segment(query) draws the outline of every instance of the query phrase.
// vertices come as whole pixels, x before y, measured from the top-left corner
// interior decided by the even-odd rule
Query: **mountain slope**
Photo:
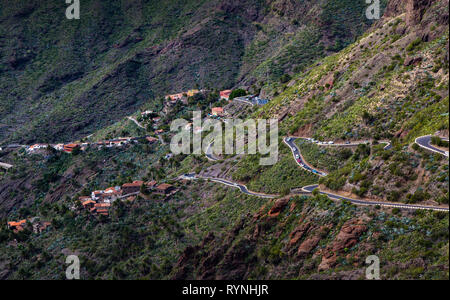
[[[322,187],[359,197],[408,203],[425,202],[435,205],[448,203],[448,161],[440,155],[435,155],[414,145],[416,137],[433,134],[449,137],[449,58],[448,1],[427,1],[409,0],[406,6],[397,1],[391,1],[383,18],[354,43],[339,53],[325,58],[307,72],[301,74],[282,88],[286,90],[255,114],[259,117],[273,117],[286,116],[281,123],[284,134],[313,137],[320,140],[349,141],[368,140],[373,142],[374,147],[358,149],[358,153],[348,163],[321,180]],[[391,140],[393,145],[392,149],[386,151],[382,145],[375,145],[382,140]]]
[[[284,73],[297,72],[317,58],[343,47],[366,29],[370,22],[361,17],[364,7],[361,1],[316,0],[307,2],[287,0],[218,1],[148,1],[138,0],[134,2],[89,0],[81,4],[81,20],[65,20],[65,3],[52,1],[19,1],[7,0],[0,3],[0,71],[0,143],[4,140],[18,142],[54,142],[69,141],[111,124],[134,111],[145,102],[172,92],[177,92],[195,87],[229,88],[238,84],[253,85],[257,88],[269,81],[278,80]],[[339,3],[340,10],[332,12],[330,8]]]

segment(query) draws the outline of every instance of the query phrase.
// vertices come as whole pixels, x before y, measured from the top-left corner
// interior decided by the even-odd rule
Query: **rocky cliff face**
[[[448,7],[448,1],[446,0],[390,0],[387,5],[384,16],[389,18],[390,17],[394,17],[404,13],[406,14],[406,21],[409,26],[413,26],[419,24],[422,20],[422,18],[426,10],[438,2],[442,2],[439,4],[444,6],[447,5]]]
[[[321,197],[316,197],[310,200],[295,198],[286,198],[270,203],[253,216],[247,216],[235,225],[233,229],[219,236],[211,233],[200,244],[186,248],[179,258],[172,272],[172,279],[194,279],[207,280],[222,279],[241,280],[258,278],[263,279],[365,279],[365,257],[376,255],[383,261],[390,262],[382,265],[381,275],[383,279],[408,278],[408,270],[420,268],[422,272],[432,274],[434,269],[427,258],[414,259],[405,264],[388,257],[394,252],[405,249],[404,255],[409,256],[409,242],[396,242],[405,239],[416,239],[418,232],[412,231],[404,226],[402,237],[396,233],[400,229],[395,229],[402,221],[411,224],[414,213],[405,212],[401,215],[386,217],[390,210],[382,212],[372,208],[366,209],[349,206],[345,204],[335,204],[331,201]],[[388,217],[392,228],[386,227]],[[444,246],[440,251],[446,251]]]

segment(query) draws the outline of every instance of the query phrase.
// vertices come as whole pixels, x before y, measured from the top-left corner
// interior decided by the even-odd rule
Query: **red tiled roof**
[[[82,205],[85,206],[89,205],[90,204],[94,204],[97,202],[90,200],[86,200],[88,201],[83,202]]]
[[[220,94],[221,97],[229,97],[232,92],[232,90],[223,90],[225,91],[221,91]]]
[[[154,180],[147,182],[146,185],[152,187],[156,185],[158,183]]]
[[[119,192],[115,187],[111,187],[106,189],[105,188],[104,193],[109,194],[118,194]]]
[[[139,187],[143,185],[144,182],[142,181],[135,181],[132,183],[126,183],[121,186],[124,187],[135,187],[139,186]]]
[[[63,146],[69,148],[74,148],[80,146],[77,144],[71,143],[73,144],[68,144]]]
[[[168,184],[159,184],[161,185],[157,186],[157,189],[163,191],[165,191],[170,188],[173,187],[172,185]]]
[[[26,224],[26,220],[24,219],[25,220],[21,220],[17,222],[11,221],[12,222],[8,222],[8,226],[13,227],[21,226],[22,225]]]

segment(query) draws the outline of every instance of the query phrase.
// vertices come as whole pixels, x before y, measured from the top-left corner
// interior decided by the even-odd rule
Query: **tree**
[[[237,90],[233,90],[230,95],[229,99],[231,100],[238,97],[246,96],[247,94],[246,90],[242,89],[235,89]]]
[[[76,146],[72,151],[72,155],[79,155],[81,152],[81,148],[80,146]]]

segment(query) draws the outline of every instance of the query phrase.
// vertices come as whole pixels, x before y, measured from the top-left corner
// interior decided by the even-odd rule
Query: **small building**
[[[53,146],[54,149],[58,151],[63,151],[64,149],[64,144],[57,144]]]
[[[87,200],[83,202],[82,203],[83,208],[91,210],[89,209],[93,208],[96,203],[95,201],[91,200]]]
[[[88,201],[92,201],[92,196],[80,196],[78,199],[80,202],[82,206],[84,202]]]
[[[192,97],[200,92],[200,91],[196,89],[192,89],[191,91],[190,89],[187,93],[187,96],[190,97]]]
[[[24,226],[26,225],[27,220],[24,219],[17,222],[12,221],[7,223],[9,229],[14,230],[12,231],[16,232],[16,233],[24,230]]]
[[[163,195],[167,195],[171,193],[175,188],[172,185],[168,184],[161,184],[156,187],[155,192],[157,194]]]
[[[115,187],[111,187],[105,190],[102,196],[103,201],[108,203],[116,201],[120,196],[121,194],[121,187],[117,186]]]
[[[225,91],[221,91],[220,94],[220,99],[223,100],[229,100],[230,96],[232,92],[232,90],[223,90]]]
[[[51,227],[51,222],[43,221],[45,222],[37,222],[33,224],[33,232],[37,234],[39,234],[45,231],[50,225]]]
[[[96,203],[94,206],[90,211],[95,214],[100,215],[109,216],[109,210],[111,206],[111,204],[107,203]]]
[[[34,152],[38,150],[45,149],[49,146],[46,144],[33,144],[35,145],[31,145],[27,150],[29,152]]]
[[[126,183],[122,185],[122,195],[126,195],[139,192],[141,187],[144,183],[143,181],[135,181],[132,183]]]
[[[95,201],[99,201],[101,199],[104,192],[105,191],[93,191],[91,194],[91,199]]]
[[[172,102],[177,102],[183,98],[184,97],[183,93],[179,93],[177,94],[168,95],[164,98],[166,98],[166,100],[170,100]]]
[[[154,189],[157,184],[158,183],[154,180],[150,181],[146,183],[145,184],[148,190],[150,190]]]
[[[65,152],[72,153],[74,149],[79,148],[77,147],[81,147],[77,144],[73,143],[65,145],[64,146],[63,148]]]
[[[156,130],[155,133],[155,134],[159,135],[164,133],[164,130],[162,129],[158,129],[160,130]]]
[[[224,114],[224,109],[221,107],[213,107],[212,110],[212,115],[215,116],[223,116]]]

